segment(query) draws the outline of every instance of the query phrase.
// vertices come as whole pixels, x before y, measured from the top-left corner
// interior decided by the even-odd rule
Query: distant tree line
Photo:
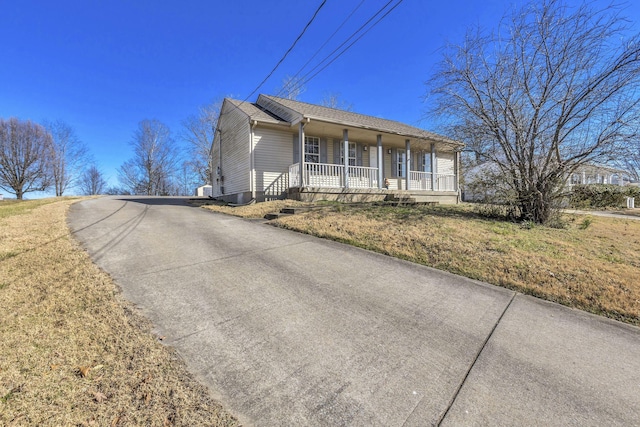
[[[44,191],[54,189],[56,196],[61,196],[69,189],[82,184],[84,168],[91,163],[86,145],[77,138],[73,129],[67,124],[61,121],[49,122],[42,124],[35,123],[29,120],[24,121],[14,117],[5,120],[0,117],[0,188],[9,193],[15,195],[17,199],[22,199],[26,193]]]
[[[192,195],[196,186],[211,184],[211,151],[221,103],[217,101],[200,108],[198,114],[187,118],[182,124],[182,129],[176,138],[167,125],[157,120],[144,119],[139,123],[130,142],[133,153],[132,157],[123,163],[118,170],[119,187],[111,187],[105,191],[109,194],[155,195]]]
[[[210,154],[221,102],[215,102],[200,108],[198,114],[187,118],[183,123],[182,131],[176,138],[164,123],[157,120],[142,120],[134,132],[130,144],[134,154],[118,168],[118,185],[109,187],[104,175],[90,154],[86,144],[79,140],[71,126],[60,120],[41,124],[13,117],[8,119],[0,118],[0,188],[21,200],[27,192],[54,191],[56,196],[62,196],[73,189],[77,193],[85,195],[112,194],[110,195],[192,195],[196,186],[211,183],[211,159]]]

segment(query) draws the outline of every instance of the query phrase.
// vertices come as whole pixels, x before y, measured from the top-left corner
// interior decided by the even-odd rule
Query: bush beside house
[[[618,185],[602,184],[590,184],[588,185],[576,185],[572,187],[572,192],[570,196],[570,206],[576,208],[622,208],[626,207],[626,203],[627,197],[633,197],[640,200],[640,187],[630,186],[626,186],[622,187]]]

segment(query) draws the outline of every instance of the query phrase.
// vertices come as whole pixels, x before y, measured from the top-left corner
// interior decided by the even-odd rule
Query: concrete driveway
[[[640,329],[432,269],[344,245],[186,206],[183,199],[110,197],[84,201],[71,206],[69,225],[100,267],[110,273],[122,288],[125,297],[138,305],[185,360],[192,372],[211,389],[214,396],[247,425],[282,426],[572,425],[640,425]]]

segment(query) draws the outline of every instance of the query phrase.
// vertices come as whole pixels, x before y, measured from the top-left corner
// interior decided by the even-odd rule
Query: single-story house
[[[610,184],[622,186],[631,182],[630,174],[626,171],[606,165],[600,164],[590,163],[579,166],[567,181],[569,186],[577,185],[600,184]]]
[[[398,122],[317,105],[260,94],[255,104],[227,98],[223,100],[212,149],[212,170],[213,196],[233,203],[289,198],[311,201],[316,200],[367,201],[382,200],[390,195],[405,197],[410,196],[423,201],[458,203],[459,152],[464,144],[436,134]]]

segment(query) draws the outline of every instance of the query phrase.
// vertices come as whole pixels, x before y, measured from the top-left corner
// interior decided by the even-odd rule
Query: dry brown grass
[[[347,207],[330,211],[314,212],[278,219],[275,223],[282,227],[343,242],[505,287],[553,301],[634,324],[640,324],[640,221],[597,217],[567,216],[567,229],[557,229],[538,226],[529,228],[513,223],[479,217],[464,207],[425,207],[399,208],[378,206],[365,208]]]
[[[209,204],[202,207],[206,209],[235,216],[246,218],[262,218],[269,213],[277,213],[284,207],[307,206],[312,204],[312,203],[289,200],[275,200],[273,201],[263,202],[245,206],[229,206],[225,203]]]
[[[0,426],[113,426],[136,425],[155,426],[180,425],[235,426],[237,421],[212,400],[206,389],[193,379],[175,352],[162,344],[150,333],[150,325],[122,298],[109,276],[97,268],[70,235],[65,220],[68,207],[73,200],[36,201],[0,205],[0,303],[2,320],[0,324]]]

